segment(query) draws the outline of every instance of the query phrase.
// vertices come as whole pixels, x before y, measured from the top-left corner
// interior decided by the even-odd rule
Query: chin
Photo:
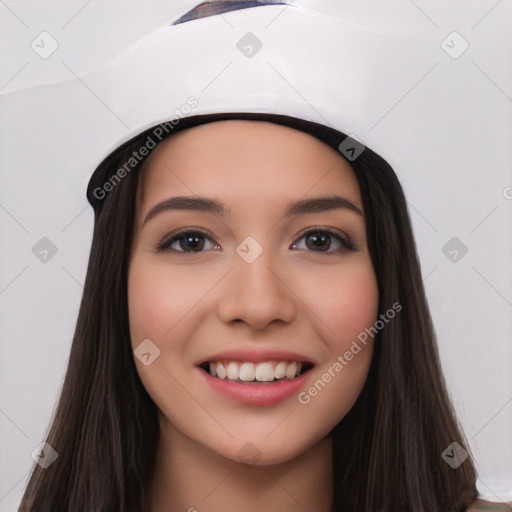
[[[258,466],[260,467],[284,464],[299,458],[307,452],[321,440],[315,440],[299,442],[290,435],[286,436],[276,436],[274,440],[270,440],[263,437],[255,441],[251,441],[247,437],[245,441],[241,440],[237,440],[237,446],[236,451],[227,453],[224,456],[234,461],[251,466]],[[294,443],[289,443],[292,438]],[[234,449],[230,445],[229,449]]]

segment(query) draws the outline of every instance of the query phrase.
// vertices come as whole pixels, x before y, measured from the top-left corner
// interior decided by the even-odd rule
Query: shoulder
[[[475,499],[470,505],[466,512],[512,512],[512,503],[500,502],[492,502],[480,499]]]

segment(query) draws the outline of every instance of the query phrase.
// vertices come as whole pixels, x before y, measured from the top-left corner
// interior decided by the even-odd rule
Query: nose
[[[248,263],[237,255],[234,260],[234,266],[224,283],[221,293],[222,295],[218,303],[218,314],[222,321],[226,323],[241,321],[247,324],[255,330],[262,330],[272,323],[289,323],[293,321],[296,315],[298,298],[293,294],[293,285],[290,281],[289,273],[281,269],[270,256],[270,251],[264,251],[255,261]]]

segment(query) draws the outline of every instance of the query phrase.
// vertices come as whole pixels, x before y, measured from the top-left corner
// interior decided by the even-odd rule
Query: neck
[[[329,512],[332,501],[332,444],[330,438],[326,438],[295,459],[277,465],[251,466],[228,459],[184,436],[171,425],[160,418],[160,433],[153,476],[148,489],[149,498],[143,509],[149,512],[203,512],[223,512],[243,510],[247,512],[266,510],[277,510],[284,512],[303,510],[314,510],[318,512]]]

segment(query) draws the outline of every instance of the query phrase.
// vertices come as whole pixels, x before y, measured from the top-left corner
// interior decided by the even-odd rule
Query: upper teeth
[[[210,362],[209,365],[210,374],[221,379],[235,380],[240,380],[246,382],[254,381],[263,382],[269,382],[275,379],[281,379],[285,378],[292,379],[300,374],[302,367],[302,362],[269,361],[257,363],[232,361],[230,362]]]

